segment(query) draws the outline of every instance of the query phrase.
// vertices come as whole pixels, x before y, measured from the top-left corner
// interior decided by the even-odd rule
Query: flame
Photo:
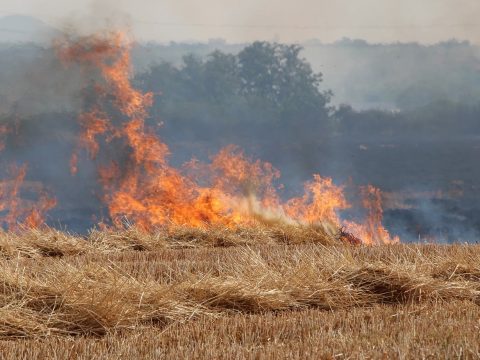
[[[344,196],[343,187],[336,186],[331,178],[322,178],[319,174],[314,174],[314,180],[305,184],[305,194],[300,198],[294,198],[287,202],[286,207],[286,211],[288,215],[294,218],[300,218],[303,222],[313,223],[327,220],[338,226],[341,222],[338,216],[338,211],[346,209],[350,207]]]
[[[250,159],[239,148],[232,145],[225,147],[206,164],[193,160],[182,169],[174,168],[168,164],[169,149],[145,123],[146,118],[153,103],[153,94],[140,92],[131,85],[130,43],[123,33],[110,33],[103,36],[97,35],[58,43],[58,54],[66,64],[79,63],[86,71],[96,71],[100,76],[93,89],[96,95],[89,109],[78,118],[82,130],[71,161],[71,173],[76,174],[79,151],[85,149],[92,160],[96,159],[102,147],[107,146],[114,138],[128,156],[120,162],[112,161],[98,164],[100,182],[103,188],[103,198],[109,213],[113,226],[121,226],[124,218],[147,230],[161,225],[178,224],[199,227],[215,224],[230,226],[259,222],[268,223],[281,221],[293,224],[305,224],[328,223],[340,228],[343,224],[338,212],[351,207],[345,197],[343,187],[335,185],[332,179],[314,175],[313,180],[304,184],[304,195],[282,202],[279,195],[280,185],[276,185],[281,173],[269,163]],[[395,241],[381,225],[382,216],[380,192],[369,186],[364,204],[370,215],[365,224],[347,223],[349,229],[368,243],[389,243]]]
[[[371,185],[369,185],[361,188],[362,199],[363,206],[367,211],[367,218],[365,222],[361,224],[349,221],[344,221],[343,224],[348,231],[358,238],[362,239],[365,244],[393,244],[401,242],[398,236],[391,237],[388,231],[382,225],[383,218],[382,197],[381,190]]]
[[[22,167],[13,166],[10,168],[11,180],[4,180],[0,181],[0,223],[2,228],[15,229],[21,227],[26,227],[33,228],[41,226],[44,222],[45,214],[56,205],[56,200],[50,197],[45,191],[41,185],[33,184],[26,184],[25,179],[27,171],[27,165],[20,166]],[[36,194],[37,200],[28,200],[21,197],[21,192],[30,192]]]
[[[0,227],[12,230],[22,227],[35,228],[44,224],[45,214],[51,209],[56,206],[56,200],[49,196],[41,184],[29,182],[25,181],[27,170],[27,164],[21,166],[11,165],[8,170],[9,178],[0,180]],[[3,139],[0,142],[0,151],[4,150],[5,146],[4,138],[12,131],[11,127],[3,123],[0,127],[0,137]]]
[[[10,132],[10,128],[5,124],[1,124],[0,127],[0,151],[4,150],[5,148],[5,136]]]
[[[80,115],[78,120],[83,131],[80,135],[76,149],[72,155],[70,162],[70,168],[71,174],[75,175],[78,171],[78,153],[81,148],[85,148],[89,153],[90,158],[94,159],[97,155],[100,147],[97,141],[97,136],[104,134],[108,129],[109,123],[106,115],[97,109],[91,111]]]

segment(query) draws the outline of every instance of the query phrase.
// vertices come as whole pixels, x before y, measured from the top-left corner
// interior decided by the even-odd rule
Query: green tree
[[[311,66],[305,59],[300,57],[302,47],[298,45],[287,45],[264,42],[256,42],[246,48],[238,54],[239,73],[243,94],[250,98],[261,98],[270,102],[286,117],[298,115],[325,118],[330,109],[326,106],[330,100],[331,93],[319,90],[322,79],[322,74],[313,72]]]
[[[239,84],[237,64],[237,58],[233,55],[229,54],[225,54],[219,51],[215,51],[209,55],[207,60],[204,65],[204,85],[207,95],[211,101],[221,103],[230,100],[239,95]]]

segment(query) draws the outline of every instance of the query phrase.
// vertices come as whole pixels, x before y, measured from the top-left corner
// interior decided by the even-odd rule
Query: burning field
[[[54,47],[63,67],[83,73],[82,110],[77,116],[78,130],[71,144],[70,178],[79,178],[86,167],[95,168],[95,186],[91,189],[102,206],[89,216],[95,219],[96,227],[74,236],[62,227],[61,219],[49,217],[53,209],[64,207],[52,187],[28,178],[29,164],[7,164],[9,176],[0,182],[0,264],[2,271],[1,294],[0,348],[6,357],[40,357],[53,353],[60,358],[76,355],[102,357],[152,358],[161,357],[273,357],[289,354],[288,358],[321,357],[369,357],[379,354],[385,357],[425,357],[438,353],[469,358],[479,356],[480,286],[479,250],[477,246],[403,245],[383,227],[382,192],[372,185],[348,188],[316,173],[297,197],[285,197],[280,172],[270,163],[253,159],[235,144],[223,148],[206,162],[194,158],[179,168],[169,164],[170,149],[160,138],[161,130],[148,125],[149,109],[158,94],[140,92],[132,85],[129,40],[123,33],[58,40]],[[0,132],[2,136],[15,136],[15,127],[4,126]],[[439,342],[431,342],[428,336],[437,336]],[[356,200],[348,199],[354,189]]]
[[[301,228],[320,228],[333,238],[339,233],[345,234],[342,239],[355,243],[372,244],[398,243],[399,239],[391,236],[382,225],[381,191],[371,186],[360,187],[362,220],[343,219],[341,212],[352,207],[346,197],[343,186],[335,184],[332,179],[315,174],[310,182],[304,183],[304,194],[286,200],[282,194],[280,172],[269,163],[251,159],[238,147],[230,144],[211,157],[209,164],[194,158],[178,169],[169,164],[169,148],[146,122],[148,111],[154,100],[154,94],[141,92],[133,87],[130,81],[131,68],[128,38],[120,32],[106,35],[60,40],[56,44],[57,55],[65,68],[74,68],[84,74],[85,84],[82,91],[85,110],[78,114],[79,133],[74,141],[70,164],[71,178],[79,175],[85,162],[93,163],[96,168],[96,187],[92,189],[102,203],[102,215],[97,224],[100,228],[119,229],[132,225],[143,230],[150,231],[158,227],[181,226],[205,229],[209,227],[223,226],[232,229],[242,226],[289,226]],[[29,184],[25,181],[28,164],[12,165],[11,178],[3,180],[1,196],[2,224],[11,231],[18,227],[37,228],[42,225],[48,212],[56,206],[63,207],[55,201],[55,194],[44,189],[41,183]],[[3,134],[15,130],[4,128]]]

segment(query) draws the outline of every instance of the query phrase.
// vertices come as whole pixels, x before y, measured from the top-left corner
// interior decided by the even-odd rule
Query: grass
[[[232,230],[217,228],[209,230],[177,228],[146,234],[134,229],[117,232],[94,231],[84,239],[53,230],[30,230],[19,233],[1,233],[0,239],[0,353],[6,358],[70,357],[75,354],[82,358],[246,358],[383,358],[416,358],[437,357],[480,358],[480,247],[475,245],[402,245],[367,247],[346,245],[339,234],[325,229],[257,228]]]
[[[0,342],[0,352],[5,358],[20,359],[54,358],[59,359],[162,359],[283,359],[435,359],[439,358],[464,359],[477,359],[480,353],[479,328],[480,308],[470,302],[454,302],[449,303],[429,303],[406,306],[396,305],[376,305],[366,308],[357,308],[332,312],[313,309],[261,314],[236,314],[214,318],[210,317],[200,317],[194,321],[174,323],[165,328],[151,327],[137,328],[130,331],[109,333],[100,338],[86,337],[50,337],[46,339],[20,339]]]
[[[320,226],[296,226],[284,224],[273,226],[255,226],[232,228],[221,226],[205,228],[195,228],[180,226],[171,226],[159,229],[153,232],[146,232],[134,227],[129,227],[122,230],[110,230],[106,231],[92,230],[88,235],[83,237],[77,236],[50,228],[38,229],[26,229],[15,232],[0,232],[0,255],[9,258],[18,256],[35,257],[58,257],[76,255],[95,252],[110,252],[134,250],[139,251],[153,251],[168,248],[228,247],[233,246],[316,243],[326,245],[335,245],[341,243],[351,243],[355,241],[349,236],[334,226],[327,223]]]

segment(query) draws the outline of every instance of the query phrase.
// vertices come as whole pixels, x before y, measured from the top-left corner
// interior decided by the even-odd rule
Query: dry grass
[[[146,232],[134,227],[128,227],[123,230],[111,230],[105,231],[93,230],[86,236],[77,236],[51,228],[37,229],[26,229],[15,232],[5,232],[0,230],[0,256],[7,258],[22,257],[58,257],[76,255],[95,252],[122,251],[134,250],[139,251],[152,251],[167,248],[223,247],[255,245],[292,244],[314,243],[328,245],[350,242],[335,226],[327,223],[318,226],[296,226],[285,224],[279,224],[273,227],[260,225],[247,227],[230,228],[222,226],[203,228],[194,228],[182,226],[171,226],[158,229],[152,232]]]
[[[50,337],[46,339],[22,339],[0,342],[0,354],[9,359],[214,359],[478,359],[480,355],[480,308],[470,302],[455,302],[448,303],[427,303],[408,306],[398,305],[379,305],[335,311],[325,311],[316,309],[250,315],[238,314],[213,318],[202,317],[190,322],[176,322],[166,328],[150,327],[137,328],[131,331],[109,333],[101,338],[83,337]]]
[[[93,232],[86,240],[52,230],[26,232],[22,234],[3,233],[0,237],[0,336],[2,353],[14,358],[34,358],[53,351],[62,359],[74,348],[86,357],[141,357],[217,357],[224,353],[231,357],[277,358],[283,355],[293,358],[332,356],[370,357],[385,353],[390,357],[440,355],[445,351],[452,356],[479,357],[480,311],[480,246],[400,245],[376,247],[345,246],[332,235],[327,243],[317,230],[292,230],[253,229],[198,231],[183,229],[146,235],[134,229],[116,233]],[[420,341],[421,349],[402,340],[402,336]],[[428,341],[427,335],[440,338]]]

